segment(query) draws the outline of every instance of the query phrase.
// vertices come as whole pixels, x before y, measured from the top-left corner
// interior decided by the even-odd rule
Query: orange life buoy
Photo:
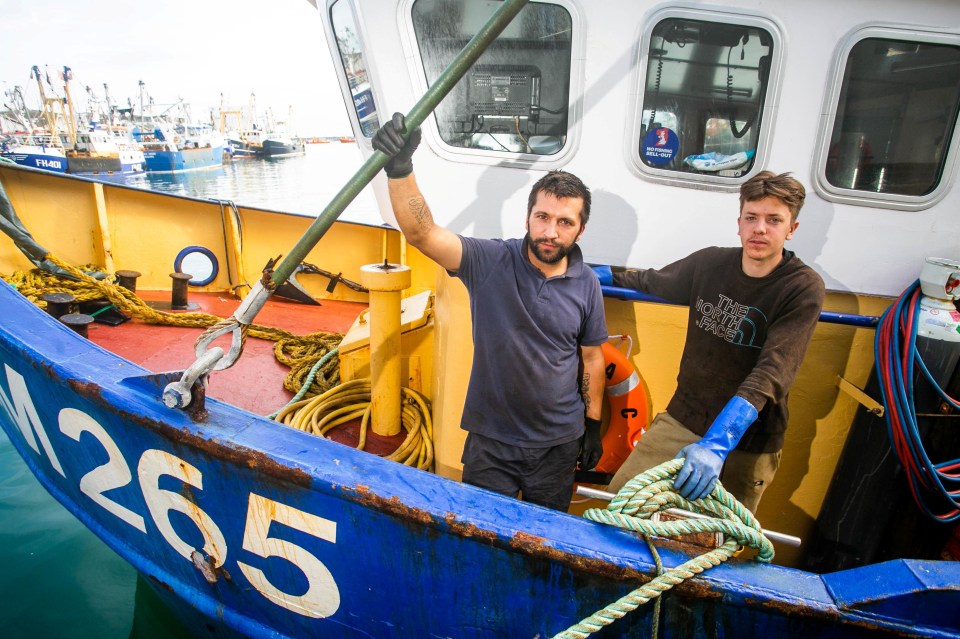
[[[605,362],[605,389],[610,415],[609,425],[602,439],[603,454],[595,469],[599,472],[611,474],[616,472],[636,445],[648,425],[648,402],[644,387],[639,375],[628,359],[629,352],[626,354],[608,342],[602,345]],[[628,340],[628,336],[620,335],[621,340]]]

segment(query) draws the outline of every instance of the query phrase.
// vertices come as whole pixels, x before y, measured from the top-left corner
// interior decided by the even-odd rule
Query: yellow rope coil
[[[705,532],[722,532],[726,539],[720,547],[663,572],[644,585],[557,635],[553,639],[582,639],[619,619],[679,584],[727,560],[743,545],[758,549],[756,560],[769,563],[774,557],[773,544],[763,535],[759,521],[718,483],[708,497],[691,502],[673,491],[673,480],[684,462],[680,459],[672,459],[636,476],[624,486],[604,509],[588,509],[583,516],[588,519],[640,533],[646,537],[659,567],[659,560],[648,536],[664,537]],[[715,518],[654,522],[650,520],[654,513],[674,507],[709,515]]]
[[[355,419],[361,419],[358,449],[364,450],[371,413],[371,383],[369,379],[359,379],[346,382],[312,398],[301,400],[281,409],[274,420],[321,437],[335,427]],[[409,388],[401,387],[401,423],[407,434],[404,441],[387,459],[395,461],[424,470],[431,470],[434,460],[432,419],[428,401],[423,395]]]
[[[341,335],[320,332],[302,336],[294,336],[276,341],[274,352],[276,360],[292,369],[284,380],[284,388],[294,393],[298,392],[305,384],[315,364],[331,351],[337,348],[342,339]],[[309,388],[305,393],[305,397],[315,396],[336,386],[339,382],[339,361],[335,358],[331,358],[315,372]]]
[[[321,436],[335,426],[357,418],[362,418],[359,448],[364,449],[370,414],[370,380],[356,380],[339,385],[339,367],[335,356],[314,371],[315,364],[338,346],[344,335],[321,332],[298,336],[278,328],[253,324],[242,329],[243,339],[248,336],[275,341],[274,352],[279,362],[292,368],[284,380],[284,388],[296,394],[309,379],[310,384],[303,394],[305,398],[281,409],[275,420]],[[122,312],[147,323],[205,329],[205,334],[229,323],[216,315],[201,313],[167,313],[150,307],[132,292],[116,283],[115,274],[100,280],[49,253],[45,258],[77,279],[60,277],[38,269],[0,277],[17,288],[23,295],[42,308],[47,305],[41,298],[45,293],[70,293],[78,303],[105,298]],[[401,388],[402,400],[401,420],[408,437],[388,459],[431,471],[434,457],[432,420],[428,400],[420,394],[408,388]],[[89,270],[98,270],[94,265]]]
[[[168,313],[152,308],[132,292],[116,283],[116,275],[110,275],[100,280],[49,253],[45,258],[77,279],[61,277],[42,270],[18,271],[9,276],[0,276],[40,308],[47,307],[42,295],[49,293],[70,293],[79,303],[106,298],[121,312],[147,323],[192,328],[201,328],[211,330],[229,321],[212,314],[200,313]],[[242,329],[244,340],[248,336],[276,342],[274,351],[278,361],[292,368],[284,380],[284,387],[295,393],[315,363],[339,344],[344,335],[322,332],[299,336],[279,328],[253,324]],[[319,391],[311,389],[314,393],[334,387],[339,383],[339,369],[335,359],[319,370],[314,385]],[[97,266],[87,266],[88,271],[96,271]]]

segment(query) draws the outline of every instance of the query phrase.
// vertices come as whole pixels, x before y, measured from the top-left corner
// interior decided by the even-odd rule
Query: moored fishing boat
[[[293,110],[290,106],[286,120],[276,122],[273,117],[272,110],[268,110],[267,123],[268,121],[269,132],[265,134],[262,143],[262,156],[268,158],[287,157],[304,154],[306,150],[306,142],[295,134],[296,130],[294,123]]]
[[[249,159],[263,157],[262,131],[255,129],[240,131],[228,131],[225,140],[229,155],[233,159]]]
[[[264,132],[258,123],[257,119],[255,95],[251,93],[246,108],[232,108],[225,105],[224,98],[221,93],[218,131],[224,139],[227,152],[231,159],[248,159],[262,157],[263,153]]]
[[[221,166],[226,154],[226,141],[210,124],[193,124],[189,106],[182,100],[166,108],[158,116],[157,107],[147,91],[145,82],[139,81],[140,107],[136,125],[131,128],[129,135],[143,151],[146,170],[155,173],[166,173],[187,171]]]
[[[225,151],[225,143],[218,133],[214,139],[212,131],[197,131],[195,126],[193,132],[182,126],[183,131],[177,131],[172,124],[158,121],[146,126],[137,126],[132,134],[143,150],[147,172],[175,172],[217,167],[222,165]]]
[[[48,170],[56,172],[66,172],[67,168],[66,157],[61,147],[56,146],[49,146],[43,143],[34,143],[31,138],[21,138],[14,136],[3,141],[2,146],[1,156],[23,166]]]
[[[262,156],[267,158],[286,157],[305,154],[305,143],[301,140],[294,139],[286,136],[276,135],[268,135],[263,139],[262,148]]]
[[[101,128],[93,128],[87,131],[79,132],[74,137],[65,139],[67,171],[72,174],[91,175],[108,174],[130,175],[144,172],[146,163],[144,153],[133,139],[117,138]]]
[[[0,118],[0,156],[20,165],[65,173],[67,166],[66,159],[58,138],[44,131],[35,123],[31,110],[27,107],[21,86],[16,86],[5,91],[8,102],[5,117],[14,123],[15,130],[11,132],[4,131],[3,118]]]
[[[63,84],[65,98],[46,97],[38,67],[34,65],[32,72],[37,82],[44,114],[51,137],[60,140],[67,159],[67,172],[74,174],[123,175],[141,173],[146,169],[143,152],[125,127],[115,127],[111,125],[102,125],[98,122],[81,123],[76,115],[70,89],[72,70],[65,66],[60,74]]]
[[[457,482],[462,441],[458,418],[469,370],[469,316],[464,288],[386,228],[349,224],[349,210],[300,261],[329,269],[303,268],[296,279],[320,308],[270,301],[262,313],[276,324],[310,313],[308,324],[339,332],[322,314],[342,302],[364,304],[372,297],[339,279],[362,280],[365,265],[396,263],[410,268],[410,290],[431,300],[414,311],[415,294],[405,296],[403,379],[430,401],[434,473],[412,468],[257,417],[279,407],[256,403],[269,381],[262,361],[246,371],[257,385],[245,392],[227,379],[245,371],[193,369],[201,383],[184,411],[167,407],[164,390],[194,364],[193,332],[165,327],[149,337],[125,341],[118,336],[139,322],[90,331],[95,348],[6,289],[0,291],[8,317],[0,326],[4,428],[41,482],[66,506],[157,585],[158,592],[203,636],[229,631],[249,636],[552,636],[623,597],[630,598],[601,636],[647,636],[658,613],[661,636],[958,636],[958,563],[914,558],[887,540],[882,551],[848,570],[803,571],[800,551],[777,546],[776,566],[735,557],[663,594],[661,611],[639,604],[654,595],[637,591],[656,574],[654,555],[635,533],[499,496]],[[844,139],[843,126],[874,128],[871,86],[882,86],[882,105],[898,82],[907,84],[897,109],[958,99],[943,79],[918,73],[923,68],[951,69],[958,35],[915,25],[938,23],[935,3],[890,8],[885,20],[913,26],[860,28],[864,5],[833,11],[841,39],[809,21],[810,7],[782,7],[774,17],[744,1],[725,8],[609,2],[585,24],[577,4],[565,1],[530,4],[455,91],[474,91],[477,101],[446,101],[428,122],[416,169],[440,224],[481,237],[521,234],[527,184],[553,165],[570,168],[595,189],[595,215],[582,245],[591,261],[622,266],[654,265],[727,235],[720,211],[736,209],[736,185],[762,166],[789,169],[798,156],[814,168],[799,243],[833,291],[792,395],[790,440],[780,472],[757,512],[766,526],[811,540],[851,423],[865,409],[840,389],[869,386],[876,318],[913,281],[930,254],[950,254],[956,246],[955,120],[944,120],[940,152],[897,158],[895,144],[872,143],[888,152],[880,168],[858,156],[859,138]],[[141,270],[137,290],[149,298],[185,252],[212,254],[223,267],[195,275],[200,291],[244,293],[268,259],[289,247],[308,224],[304,218],[161,195],[3,166],[0,178],[26,228],[55,255],[75,263]],[[348,78],[368,56],[385,77],[368,74],[372,95],[402,110],[480,27],[492,7],[432,1],[359,3],[336,0],[323,12],[346,103],[356,107]],[[609,332],[629,334],[636,346],[629,359],[648,391],[644,417],[669,399],[685,325],[685,312],[607,289]],[[822,100],[779,100],[818,69],[830,87],[880,61],[880,75],[852,83],[863,93],[839,109],[840,89]],[[351,308],[355,318],[339,348],[341,380],[360,378],[368,371],[361,328],[378,315]],[[914,504],[890,498],[860,505],[868,517],[842,527],[873,526],[892,508],[901,521],[918,517]],[[732,156],[756,149],[744,164],[713,174],[681,160],[712,151]],[[674,568],[705,551],[687,544],[657,541],[666,569]],[[676,150],[648,151],[646,122],[657,122]],[[8,242],[1,253],[4,273],[31,266]],[[798,145],[795,123],[781,138],[776,122],[807,123],[811,141]],[[358,111],[350,118],[362,150],[375,162]],[[809,55],[781,55],[787,30]],[[347,49],[350,33],[379,44],[376,50]],[[163,359],[174,341],[188,342],[182,361]],[[916,118],[911,132],[927,133],[937,119]],[[707,127],[734,127],[741,136],[706,135]],[[819,114],[847,111],[815,132]],[[682,69],[712,67],[695,82]],[[362,122],[378,112],[367,100]],[[70,240],[78,235],[96,238],[80,246]]]

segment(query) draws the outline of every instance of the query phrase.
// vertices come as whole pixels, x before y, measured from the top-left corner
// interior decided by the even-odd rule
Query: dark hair
[[[580,214],[581,225],[585,226],[589,220],[591,204],[591,196],[589,188],[575,175],[561,170],[552,170],[542,177],[533,185],[528,198],[528,217],[530,216],[539,193],[543,192],[548,193],[558,198],[581,198],[583,202]]]
[[[762,171],[742,184],[740,188],[740,205],[741,211],[745,202],[761,200],[767,197],[774,197],[786,204],[791,213],[791,222],[796,220],[805,200],[805,189],[801,182],[793,177],[788,173],[776,174],[771,171]]]

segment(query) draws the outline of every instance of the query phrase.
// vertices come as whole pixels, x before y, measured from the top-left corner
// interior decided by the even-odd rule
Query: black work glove
[[[391,158],[384,166],[384,170],[389,178],[402,178],[412,173],[412,156],[421,141],[421,131],[419,127],[410,132],[409,138],[405,141],[402,135],[406,130],[403,114],[398,112],[393,115],[392,120],[384,124],[374,135],[372,139],[373,148],[382,152]]]
[[[581,470],[589,470],[594,468],[599,462],[603,454],[602,440],[601,435],[601,421],[596,419],[589,418],[585,418],[585,432],[581,441],[581,462],[580,466]]]

